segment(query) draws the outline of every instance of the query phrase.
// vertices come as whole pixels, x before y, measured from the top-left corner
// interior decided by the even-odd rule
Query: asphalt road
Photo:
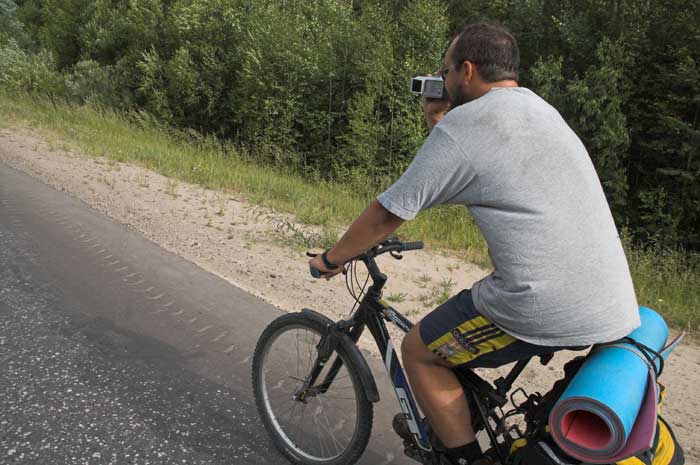
[[[0,401],[0,464],[287,464],[273,448],[256,414],[250,383],[250,363],[254,344],[265,326],[281,311],[151,242],[74,199],[0,163]],[[414,463],[401,456],[399,441],[390,430],[390,419],[398,408],[379,361],[371,361],[383,401],[376,405],[373,439],[359,464]]]

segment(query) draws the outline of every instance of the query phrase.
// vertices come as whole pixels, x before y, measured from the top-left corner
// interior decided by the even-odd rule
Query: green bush
[[[93,102],[113,108],[118,107],[121,103],[120,93],[114,80],[114,72],[112,67],[106,66],[102,66],[94,60],[85,60],[77,62],[72,69],[71,73],[66,76],[67,98],[74,101],[81,103]]]
[[[55,71],[55,65],[52,57],[47,51],[43,50],[38,53],[28,53],[21,49],[15,40],[11,40],[0,46],[0,87],[13,92],[23,92],[55,97],[64,97],[67,92],[66,82],[64,76]]]

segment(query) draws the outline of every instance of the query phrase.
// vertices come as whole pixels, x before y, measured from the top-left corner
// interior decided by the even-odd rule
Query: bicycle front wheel
[[[299,392],[316,360],[318,352],[316,348],[325,330],[324,324],[315,318],[301,313],[294,313],[279,317],[268,326],[259,339],[254,355],[252,376],[255,399],[259,413],[266,428],[277,448],[293,463],[307,465],[350,465],[355,463],[364,451],[370,436],[373,413],[373,406],[366,398],[357,369],[340,346],[326,364],[316,384],[321,383],[337,358],[342,359],[342,366],[328,389],[309,389],[299,401]]]

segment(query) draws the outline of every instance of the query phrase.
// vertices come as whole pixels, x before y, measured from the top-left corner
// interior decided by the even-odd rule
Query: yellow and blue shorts
[[[564,349],[564,347],[539,346],[519,340],[506,333],[477,311],[472,300],[471,291],[467,288],[437,308],[421,320],[419,328],[422,341],[432,352],[456,366],[493,368],[524,359],[544,355]]]

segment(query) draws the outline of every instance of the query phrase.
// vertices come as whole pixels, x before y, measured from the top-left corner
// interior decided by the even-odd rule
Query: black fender
[[[380,398],[375,380],[367,363],[364,357],[357,346],[347,334],[339,332],[340,342],[351,361],[358,369],[361,383],[366,396],[367,400],[374,403],[378,402]],[[301,312],[308,317],[314,319],[326,327],[334,326],[335,322],[320,313],[304,307]]]

